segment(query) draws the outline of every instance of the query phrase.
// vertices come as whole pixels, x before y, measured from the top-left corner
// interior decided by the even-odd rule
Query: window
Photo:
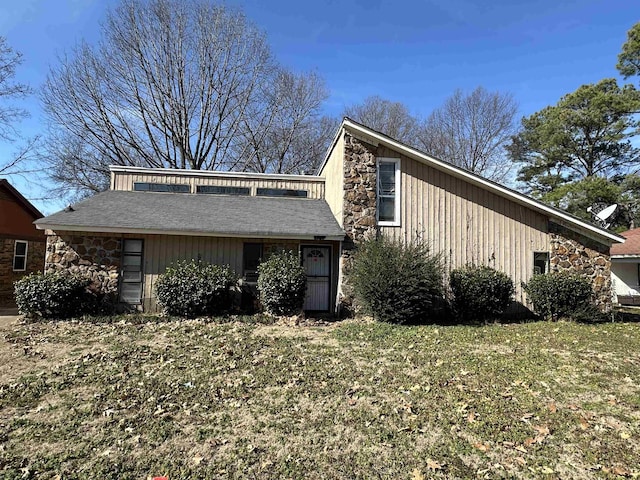
[[[243,276],[247,282],[251,282],[252,283],[257,282],[258,276],[258,266],[260,263],[263,253],[262,249],[263,245],[259,243],[245,243],[243,249]]]
[[[190,186],[187,184],[176,184],[158,183],[138,182],[134,182],[134,191],[164,192],[179,193],[190,193]]]
[[[16,240],[14,246],[13,269],[15,271],[25,271],[26,269],[27,259],[28,241]]]
[[[199,185],[195,187],[198,194],[212,194],[235,195],[249,195],[251,190],[247,187],[221,186]]]
[[[379,225],[400,226],[400,176],[399,159],[389,159],[381,158],[378,160],[377,173],[377,212]]]
[[[287,197],[300,197],[305,198],[308,196],[308,192],[305,190],[290,189],[270,188],[257,188],[256,195],[261,196]]]
[[[121,280],[120,301],[130,304],[140,304],[142,297],[142,270],[143,240],[139,239],[123,239],[123,246]]]
[[[549,255],[547,252],[534,252],[534,274],[544,274],[548,273]]]

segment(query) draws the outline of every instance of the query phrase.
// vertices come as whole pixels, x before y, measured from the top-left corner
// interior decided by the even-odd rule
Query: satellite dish
[[[602,209],[597,211],[591,206],[587,208],[587,212],[591,213],[597,223],[604,228],[608,228],[612,223],[607,221],[616,211],[618,207],[618,204],[612,204]]]

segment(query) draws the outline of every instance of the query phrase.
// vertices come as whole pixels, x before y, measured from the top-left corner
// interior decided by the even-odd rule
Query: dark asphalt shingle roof
[[[106,231],[131,229],[136,231],[165,232],[181,232],[206,235],[211,234],[219,236],[286,237],[311,237],[315,236],[344,237],[344,232],[338,224],[325,200],[221,195],[162,193],[121,191],[106,191],[72,206],[73,211],[64,210],[36,221],[37,225],[44,228],[67,226],[74,229],[85,228],[90,231],[99,231],[102,227]]]

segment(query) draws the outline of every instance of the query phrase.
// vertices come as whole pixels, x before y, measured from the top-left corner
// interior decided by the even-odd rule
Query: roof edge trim
[[[41,230],[66,231],[78,232],[101,233],[138,234],[160,235],[183,236],[219,237],[238,238],[259,238],[282,239],[317,240],[317,237],[323,236],[323,240],[343,241],[345,236],[312,234],[304,235],[284,235],[280,234],[274,235],[268,232],[257,232],[252,234],[231,232],[180,231],[151,229],[95,226],[96,227],[66,225],[50,224],[39,222],[35,226]]]
[[[110,165],[109,170],[113,173],[135,173],[184,176],[196,176],[230,178],[257,179],[278,180],[289,180],[304,181],[324,183],[326,178],[315,175],[281,174],[246,172],[213,171],[201,170],[178,169],[158,168],[153,168],[129,166]]]
[[[12,185],[11,185],[7,179],[0,179],[0,186],[5,186],[18,200],[21,205],[33,215],[37,219],[45,217],[41,212]]]

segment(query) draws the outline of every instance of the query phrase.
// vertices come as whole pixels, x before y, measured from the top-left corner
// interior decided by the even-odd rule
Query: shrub
[[[421,321],[434,316],[443,302],[443,286],[442,263],[439,255],[432,255],[426,245],[420,242],[404,243],[383,237],[366,241],[359,246],[348,274],[358,302],[378,320],[391,323],[401,323]]]
[[[514,293],[514,285],[512,280],[504,273],[487,266],[479,266],[470,265],[451,271],[449,284],[453,295],[453,307],[458,316],[464,321],[482,321],[500,316],[510,304]]]
[[[230,308],[231,302],[231,287],[236,283],[236,276],[228,266],[221,266],[193,260],[179,261],[168,267],[155,283],[155,291],[158,304],[162,306],[165,313],[169,315],[190,318],[194,318],[198,316],[211,316],[219,314]]]
[[[265,261],[259,265],[257,286],[263,307],[268,313],[276,315],[290,315],[298,313],[302,310],[306,291],[306,275],[298,255],[291,251],[284,251],[273,254]]]
[[[563,317],[571,318],[593,305],[593,292],[589,281],[579,273],[555,272],[554,273],[534,275],[527,284],[523,284],[523,288],[533,305],[535,313],[547,319],[556,320]]]
[[[86,277],[59,272],[45,274],[39,273],[33,273],[15,282],[14,286],[15,298],[19,313],[29,318],[63,319],[77,316],[86,313],[93,313],[97,302],[97,297],[86,289],[92,281]]]

